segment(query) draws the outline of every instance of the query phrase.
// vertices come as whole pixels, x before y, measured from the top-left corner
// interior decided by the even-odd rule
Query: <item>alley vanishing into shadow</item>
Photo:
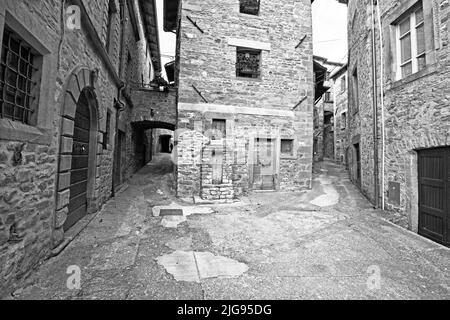
[[[233,204],[194,206],[181,203],[174,196],[172,166],[168,155],[159,155],[132,178],[127,188],[110,201],[81,234],[58,256],[46,262],[26,282],[23,289],[17,291],[12,299],[446,299],[450,298],[449,250],[383,220],[349,180],[346,170],[330,162],[323,162],[320,173],[315,176],[312,190],[304,193],[255,193],[239,202]],[[167,206],[181,208],[190,213],[180,224],[168,228],[162,225],[165,217],[155,217],[153,208]],[[81,270],[81,288],[72,290],[67,288],[68,266],[79,266]],[[192,262],[198,273],[191,277]]]

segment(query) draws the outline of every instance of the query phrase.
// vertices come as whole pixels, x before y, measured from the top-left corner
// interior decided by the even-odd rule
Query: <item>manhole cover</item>
[[[183,210],[181,209],[161,209],[160,212],[160,216],[183,216]]]

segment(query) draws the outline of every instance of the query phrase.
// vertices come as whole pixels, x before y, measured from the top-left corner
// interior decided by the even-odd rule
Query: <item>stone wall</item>
[[[313,147],[314,155],[314,161],[317,162],[323,161],[324,157],[324,108],[323,97],[314,105],[314,149]]]
[[[150,121],[160,123],[164,123],[174,127],[176,123],[176,91],[172,89],[168,92],[162,92],[151,89],[141,88],[132,88],[132,98],[134,106],[132,114],[132,122]]]
[[[95,162],[90,168],[92,189],[88,196],[91,212],[98,210],[111,195],[112,185],[112,170],[116,111],[114,107],[114,98],[118,97],[119,47],[119,20],[116,15],[113,20],[113,39],[108,62],[99,50],[106,42],[105,16],[108,10],[108,1],[84,1],[90,20],[83,19],[82,30],[62,29],[61,15],[73,1],[66,1],[63,9],[61,1],[49,0],[36,1],[32,0],[8,0],[0,2],[0,42],[2,38],[5,23],[43,55],[36,126],[24,125],[4,119],[0,119],[0,276],[0,293],[5,294],[38,263],[50,255],[51,250],[60,244],[64,237],[62,226],[66,218],[66,207],[70,193],[67,184],[67,175],[64,170],[71,161],[70,153],[72,148],[73,120],[69,115],[74,104],[68,97],[73,97],[86,87],[92,92],[95,132],[96,139],[91,140],[94,148]],[[107,111],[111,113],[110,144],[102,144],[106,131],[106,119]],[[22,159],[15,164],[13,159],[16,150],[20,150],[23,145]],[[114,0],[118,9],[120,0]],[[93,81],[90,75],[96,75]]]
[[[418,1],[399,0],[381,1],[381,9],[384,43],[382,55],[384,59],[385,109],[386,154],[385,185],[386,208],[391,212],[391,220],[412,230],[417,231],[417,189],[417,149],[450,146],[450,57],[448,23],[450,16],[450,6],[447,0],[422,1],[425,13],[427,60],[426,68],[401,80],[397,80],[395,55],[393,51],[395,47],[395,40],[392,35],[392,22]],[[358,70],[360,94],[359,113],[354,114],[350,107],[350,143],[361,142],[362,158],[362,191],[374,202],[374,192],[373,129],[371,51],[370,21],[370,1],[349,1],[349,39],[350,53],[349,78],[357,65]],[[389,198],[388,187],[390,182],[400,183],[400,203]],[[379,46],[380,34],[377,30],[377,66],[381,66]],[[381,120],[381,107],[378,105],[378,114]],[[382,132],[378,127],[380,138]],[[352,92],[349,97],[352,102]],[[354,171],[354,160],[352,164]]]
[[[347,156],[349,144],[348,139],[348,126],[347,122],[348,116],[348,87],[347,82],[348,76],[346,70],[341,70],[333,76],[334,82],[332,89],[334,100],[334,108],[335,120],[334,124],[335,130],[335,161],[343,165],[347,166]]]
[[[239,13],[239,1],[202,1],[182,0],[181,25],[179,35],[178,128],[192,132],[184,135],[201,141],[186,141],[184,136],[177,141],[178,156],[190,159],[190,163],[178,164],[178,196],[202,196],[218,199],[229,196],[237,197],[249,191],[252,167],[251,158],[256,137],[248,135],[249,131],[272,131],[270,138],[279,146],[280,138],[293,139],[295,159],[281,160],[277,148],[276,188],[286,190],[298,190],[311,185],[313,80],[311,7],[309,1],[261,1],[260,14],[256,16]],[[227,128],[224,157],[222,186],[210,185],[210,164],[199,162],[194,163],[193,159],[208,160],[210,140],[209,132],[213,119],[225,119]],[[236,78],[236,47],[261,49],[261,79]],[[201,30],[188,20],[188,16]],[[296,48],[303,36],[305,40]],[[306,100],[297,105],[304,96]],[[200,176],[202,183],[196,183]],[[201,184],[205,186],[203,194]]]

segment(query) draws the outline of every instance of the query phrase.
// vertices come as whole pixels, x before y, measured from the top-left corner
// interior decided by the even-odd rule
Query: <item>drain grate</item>
[[[160,212],[160,216],[183,216],[183,210],[181,209],[161,209]]]

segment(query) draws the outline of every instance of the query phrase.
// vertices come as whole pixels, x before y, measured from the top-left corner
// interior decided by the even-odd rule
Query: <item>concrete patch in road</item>
[[[190,237],[184,237],[173,240],[166,243],[166,246],[172,249],[172,250],[176,250],[187,251],[191,250],[192,244],[192,236],[188,236]]]
[[[238,277],[248,271],[248,266],[235,260],[220,256],[216,256],[212,253],[206,252],[180,251],[175,251],[174,253],[157,258],[158,263],[165,268],[168,273],[172,274],[177,281],[199,282],[204,279],[213,278],[233,278]]]
[[[249,270],[247,265],[239,262],[232,259],[220,256],[216,256],[209,252],[194,252],[200,276],[202,279],[222,277],[232,278],[240,276]]]
[[[193,215],[202,215],[211,214],[215,213],[215,210],[211,208],[207,207],[199,206],[182,206],[175,203],[173,203],[167,206],[156,206],[152,208],[152,213],[154,217],[160,217],[161,215],[161,211],[166,211],[170,210],[172,211],[177,210],[181,210],[182,211],[182,215],[185,217]]]
[[[309,202],[316,206],[322,207],[326,207],[333,206],[339,203],[339,194],[336,190],[332,185],[332,183],[329,179],[322,177],[317,178],[317,179],[320,183],[322,185],[323,191],[325,194],[318,197]]]

